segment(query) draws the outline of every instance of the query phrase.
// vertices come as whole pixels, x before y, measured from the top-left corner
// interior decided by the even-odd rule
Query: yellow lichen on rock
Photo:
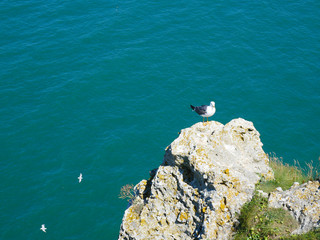
[[[225,201],[226,200],[222,199],[220,201],[220,209],[223,211],[227,210],[226,209]]]
[[[139,215],[134,211],[134,207],[132,205],[128,210],[128,211],[125,217],[126,217],[126,221],[128,224],[132,223],[132,222],[140,219]]]
[[[135,187],[135,189],[138,193],[140,198],[143,199],[143,194],[146,188],[147,184],[147,180],[143,180],[139,182]]]
[[[312,229],[320,227],[320,183],[317,181],[308,181],[310,182],[300,185],[300,186],[296,184],[288,190],[284,191],[277,191],[271,192],[268,202],[270,207],[277,208],[282,208],[289,211],[299,223],[299,228],[294,231],[293,234],[299,234],[304,233]]]
[[[140,224],[142,226],[147,225],[147,223],[145,219],[141,219]]]
[[[202,210],[203,213],[205,213],[207,209],[207,207],[203,207]]]
[[[164,180],[165,178],[165,176],[161,174],[158,174],[157,176],[160,180]]]
[[[188,220],[189,216],[187,212],[183,211],[181,211],[179,215],[180,222],[181,220],[182,222]]]
[[[161,226],[165,226],[168,225],[165,218],[161,218],[160,223]]]
[[[266,164],[267,160],[262,149],[259,134],[255,129],[252,123],[239,118],[232,121],[225,125],[212,121],[205,125],[201,122],[182,130],[178,138],[167,147],[163,162],[149,181],[142,181],[139,186],[137,197],[139,201],[135,208],[129,207],[126,211],[121,228],[119,240],[130,239],[167,239],[190,240],[195,238],[224,240],[232,238],[232,227],[237,220],[236,217],[242,206],[252,197],[254,190],[254,185],[259,181],[261,176],[269,176],[270,167]]]

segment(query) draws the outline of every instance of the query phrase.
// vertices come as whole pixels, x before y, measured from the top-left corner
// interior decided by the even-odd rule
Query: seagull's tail
[[[191,109],[194,110],[196,108],[194,106],[190,105]]]

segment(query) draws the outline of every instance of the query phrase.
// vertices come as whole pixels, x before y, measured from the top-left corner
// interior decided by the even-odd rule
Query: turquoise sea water
[[[178,135],[179,130],[203,120],[190,110],[189,104],[197,105],[208,104],[213,99],[216,103],[217,113],[211,118],[224,124],[235,118],[241,117],[253,122],[260,134],[266,153],[274,152],[290,164],[295,158],[302,164],[312,161],[317,162],[320,154],[319,142],[320,138],[320,2],[315,0],[301,1],[148,1],[119,0],[103,1],[12,1],[2,0],[0,4],[0,28],[0,142],[1,146],[0,157],[0,239],[117,239],[122,217],[128,203],[118,198],[121,186],[130,183],[134,184],[149,177],[148,172],[161,164],[164,150]],[[48,229],[46,233],[40,232],[40,226],[44,223]],[[80,185],[77,178],[82,171],[83,180]]]

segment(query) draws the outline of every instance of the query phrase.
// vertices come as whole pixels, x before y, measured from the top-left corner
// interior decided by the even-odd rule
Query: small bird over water
[[[46,229],[45,224],[42,224],[40,230],[43,230],[41,231],[46,232],[47,227]]]
[[[79,182],[80,183],[82,181],[83,177],[82,178],[82,174],[81,172],[79,178],[78,176]]]
[[[203,117],[203,122],[204,124],[204,119],[206,116],[207,120],[207,124],[208,122],[208,117],[209,117],[213,116],[216,111],[215,104],[215,102],[211,100],[210,105],[208,105],[194,106],[190,105],[192,110],[193,110],[201,116]]]

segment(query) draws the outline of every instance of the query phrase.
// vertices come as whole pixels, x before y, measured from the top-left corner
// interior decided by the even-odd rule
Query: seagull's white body
[[[206,111],[206,113],[199,116],[205,117],[209,117],[213,116],[216,111],[215,104],[215,102],[211,101],[209,106],[207,106]]]
[[[46,232],[47,227],[46,229],[45,224],[42,224],[40,230],[43,230],[41,231]]]
[[[79,182],[80,183],[82,181],[83,177],[82,178],[82,174],[81,172],[79,178],[78,176]]]
[[[204,105],[193,107],[195,106],[190,105],[191,109],[193,110],[202,117],[203,117],[203,123],[206,116],[208,123],[208,117],[209,117],[213,116],[216,111],[215,104],[215,102],[211,100],[210,105]]]

